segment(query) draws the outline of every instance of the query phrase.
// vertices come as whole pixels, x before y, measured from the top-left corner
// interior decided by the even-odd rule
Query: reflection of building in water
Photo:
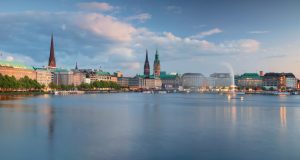
[[[281,125],[284,129],[285,128],[287,124],[286,119],[286,107],[285,106],[281,106],[280,109],[280,117]]]
[[[53,137],[55,125],[54,120],[54,110],[52,106],[48,105],[47,105],[43,111],[43,112],[45,116],[45,122],[47,126],[48,132],[48,138],[51,140]]]
[[[231,101],[232,104],[229,104],[228,107],[224,107],[224,114],[225,118],[230,118],[230,119],[233,125],[234,123],[235,125],[237,118],[237,108],[235,102],[236,101]]]

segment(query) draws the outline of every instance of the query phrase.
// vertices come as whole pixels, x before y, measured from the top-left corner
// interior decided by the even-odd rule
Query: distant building
[[[144,74],[143,76],[140,76],[138,75],[134,77],[129,79],[129,88],[134,90],[139,89],[160,89],[162,85],[162,83],[160,79],[150,78],[144,78]]]
[[[241,88],[248,88],[257,89],[258,87],[261,88],[263,84],[263,78],[259,75],[256,73],[244,73],[244,74],[237,78],[237,86]]]
[[[91,79],[91,82],[98,81],[106,81],[117,82],[117,77],[113,76],[108,72],[100,71],[96,71],[95,73],[91,74],[89,78]]]
[[[0,74],[4,75],[13,76],[17,79],[17,80],[26,76],[30,78],[31,79],[36,80],[36,72],[33,67],[25,65],[20,63],[7,61],[0,60]]]
[[[232,79],[230,73],[214,73],[210,75],[209,79],[210,83],[209,81],[209,86],[213,88],[219,88],[230,87]]]
[[[204,87],[207,85],[207,79],[200,73],[184,73],[182,77],[182,85],[184,89],[193,89],[198,90],[199,88]]]
[[[297,80],[293,73],[276,73],[270,72],[272,73],[266,73],[264,76],[263,80],[263,84],[264,88],[268,89],[269,90],[293,90],[297,88]]]
[[[56,68],[56,64],[55,55],[54,46],[53,33],[51,36],[50,52],[50,53],[48,65],[49,68]]]
[[[297,79],[293,73],[286,73],[284,74],[285,76],[286,85],[286,89],[290,90],[288,89],[292,89],[291,90],[297,89]]]
[[[114,71],[114,76],[120,78],[118,77],[123,77],[123,73],[120,71],[116,71],[115,73]]]
[[[130,77],[120,77],[116,78],[118,79],[117,83],[122,87],[128,88],[129,87],[129,83]]]
[[[73,82],[74,86],[78,86],[83,83],[84,83],[84,79],[86,78],[84,73],[77,71],[73,71]]]
[[[57,69],[53,72],[54,74],[53,79],[53,83],[57,85],[74,85],[74,75],[72,71],[70,71],[62,69]]]
[[[162,83],[162,88],[167,90],[171,90],[178,89],[178,88],[180,85],[180,76],[177,74],[167,74],[167,73],[162,71],[160,74],[160,78]]]
[[[44,85],[45,85],[46,89],[48,86],[52,81],[52,74],[50,70],[46,68],[37,68],[35,69],[36,73],[36,79],[39,84]]]

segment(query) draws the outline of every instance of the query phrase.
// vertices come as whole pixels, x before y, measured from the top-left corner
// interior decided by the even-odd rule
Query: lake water
[[[0,102],[0,160],[7,160],[125,160],[205,160],[236,159],[255,160],[259,159],[286,160],[300,159],[300,96],[288,96],[284,97],[274,96],[245,95],[243,101],[239,99],[228,99],[226,95],[192,94],[164,94],[121,93],[117,94],[80,95],[60,96],[53,96],[47,95],[32,97],[3,98]]]

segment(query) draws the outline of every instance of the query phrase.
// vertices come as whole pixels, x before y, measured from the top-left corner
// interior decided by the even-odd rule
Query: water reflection
[[[286,128],[287,124],[286,116],[287,118],[286,107],[285,106],[281,106],[280,109],[280,118],[281,126],[282,128]]]
[[[214,95],[192,95],[168,94],[161,96],[156,95],[126,94],[126,96],[116,94],[103,95],[63,96],[43,96],[17,101],[0,101],[0,110],[0,159],[23,159],[15,158],[13,153],[30,153],[34,150],[33,154],[19,154],[25,159],[126,159],[133,159],[246,159],[274,159],[288,155],[292,155],[290,159],[296,159],[300,154],[297,150],[299,146],[299,128],[297,124],[300,111],[298,104],[300,99],[296,99],[290,95],[287,100],[273,96],[245,96],[244,102],[239,99],[230,99],[229,103],[226,96]],[[291,114],[287,120],[287,108]],[[258,151],[265,153],[258,155]]]

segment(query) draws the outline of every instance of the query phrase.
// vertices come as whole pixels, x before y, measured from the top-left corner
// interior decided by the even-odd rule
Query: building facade
[[[84,73],[77,71],[73,71],[73,82],[74,86],[78,86],[83,83],[84,83],[84,79],[86,78]]]
[[[238,77],[237,80],[237,86],[241,88],[245,88],[246,90],[246,88],[257,89],[262,87],[263,85],[263,79],[259,74],[255,73],[244,73],[244,74]]]
[[[162,84],[162,88],[166,90],[174,90],[178,89],[181,84],[179,83],[181,82],[180,77],[178,74],[166,74],[166,72],[162,72],[160,73],[160,77]]]
[[[52,82],[52,75],[51,71],[45,68],[38,68],[40,69],[36,69],[36,79],[38,83],[45,86],[47,90],[49,84]]]
[[[268,90],[293,90],[297,89],[297,79],[294,75],[293,73],[276,73],[270,72],[272,73],[266,73],[263,78],[263,87]]]
[[[117,83],[122,87],[127,88],[129,87],[129,83],[130,77],[120,77],[116,78],[118,79]]]
[[[96,73],[91,74],[89,78],[91,79],[91,83],[95,81],[107,81],[116,82],[116,84],[118,80],[117,77],[113,76],[108,72],[98,71],[94,72]]]
[[[36,72],[33,67],[27,66],[23,64],[14,62],[4,61],[0,61],[0,74],[4,75],[13,76],[17,79],[17,80],[26,76],[30,78],[31,79],[36,80]]]
[[[151,78],[144,78],[140,76],[136,76],[134,77],[129,79],[129,88],[133,90],[143,89],[143,90],[147,89],[145,90],[156,89],[161,89],[162,83],[163,82],[159,79]]]
[[[57,85],[74,85],[74,76],[72,71],[62,70],[60,71],[56,71],[54,72],[53,83]]]
[[[200,73],[184,73],[182,76],[182,85],[184,89],[193,89],[197,90],[202,87],[205,87],[207,84],[207,79]]]
[[[212,88],[219,88],[230,87],[232,82],[231,83],[232,79],[230,73],[214,73],[210,75],[209,80],[209,87]]]

